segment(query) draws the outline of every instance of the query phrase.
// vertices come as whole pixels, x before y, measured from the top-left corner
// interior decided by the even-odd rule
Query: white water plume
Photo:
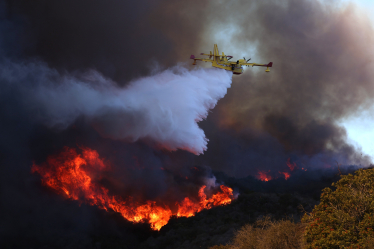
[[[63,75],[41,63],[32,63],[26,64],[8,63],[0,69],[0,81],[9,86],[15,86],[19,89],[24,105],[34,110],[33,114],[36,120],[48,126],[63,129],[72,124],[78,117],[83,115],[94,128],[104,137],[114,139],[124,139],[134,141],[144,138],[153,140],[158,147],[165,148],[171,150],[184,149],[196,154],[200,154],[207,149],[207,139],[203,131],[197,123],[207,117],[208,113],[227,92],[227,88],[231,86],[232,74],[224,70],[214,69],[199,69],[190,71],[181,67],[170,69],[155,75],[138,79],[131,82],[125,87],[120,87],[114,82],[104,77],[96,71],[92,71],[82,76]]]

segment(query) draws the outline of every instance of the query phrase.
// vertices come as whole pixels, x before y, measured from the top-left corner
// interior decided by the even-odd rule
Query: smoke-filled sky
[[[3,91],[20,109],[17,114],[56,134],[70,130],[76,120],[83,118],[86,125],[94,129],[100,136],[125,142],[146,141],[156,150],[164,148],[187,150],[196,154],[205,153],[199,156],[187,156],[186,160],[192,164],[204,165],[230,174],[243,176],[253,174],[260,169],[270,170],[285,166],[288,158],[309,167],[319,167],[337,162],[344,164],[367,164],[371,161],[350,139],[355,140],[351,118],[372,106],[373,89],[373,26],[362,6],[345,1],[264,1],[258,2],[236,1],[199,1],[186,3],[181,1],[139,1],[132,3],[125,1],[82,1],[2,1],[1,45],[2,65]],[[210,113],[206,120],[202,121],[225,93],[208,92],[202,99],[187,90],[183,85],[166,91],[152,83],[166,78],[165,85],[174,81],[164,74],[169,72],[176,77],[182,76],[165,70],[176,67],[193,77],[189,55],[211,50],[214,43],[218,43],[220,50],[239,58],[245,56],[259,63],[275,62],[271,73],[265,74],[261,68],[248,68],[243,75],[233,77],[233,83],[227,94]],[[191,149],[193,135],[181,132],[175,137],[171,130],[185,130],[192,126],[200,140],[200,149]],[[151,101],[161,102],[161,112],[172,119],[163,119]],[[185,103],[202,104],[203,108],[175,104],[173,98]],[[167,141],[168,137],[175,139],[185,136],[184,143]],[[179,91],[190,97],[185,101],[175,93]],[[189,108],[196,108],[188,118],[184,113]],[[200,84],[189,77],[187,85]],[[204,99],[213,94],[212,103],[206,103]],[[152,126],[156,118],[165,124]],[[156,96],[154,101],[149,98],[154,92]],[[136,88],[143,92],[139,97]],[[205,64],[196,67],[210,67]],[[158,89],[153,91],[151,85]]]
[[[239,18],[227,15],[216,22],[213,28],[230,24],[235,29],[231,31],[231,42],[242,44],[259,60],[267,60],[275,62],[271,74],[261,74],[261,69],[247,70],[245,74],[234,79],[232,88],[216,109],[222,115],[217,118],[221,128],[225,128],[236,133],[245,133],[249,128],[256,131],[256,135],[263,131],[280,142],[285,150],[297,154],[307,155],[310,159],[337,151],[354,149],[345,142],[347,138],[346,130],[338,124],[362,109],[366,109],[372,105],[372,89],[373,75],[371,71],[372,63],[373,28],[369,20],[355,5],[338,5],[338,1],[321,3],[310,1],[290,1],[285,4],[270,2],[257,5],[240,3],[242,12],[235,8]],[[277,156],[267,149],[263,156],[266,160],[258,159],[259,152],[252,156],[244,153],[241,161],[248,162],[249,158],[265,166],[267,161]],[[334,158],[338,161],[344,161],[345,159]],[[219,5],[214,7],[222,11]],[[212,153],[212,146],[207,154]],[[357,150],[356,155],[362,154]],[[249,7],[254,9],[248,12]]]
[[[366,166],[371,163],[370,127],[373,122],[374,76],[374,25],[367,12],[374,6],[366,2],[293,0],[231,1],[184,1],[162,0],[153,1],[93,0],[0,0],[0,181],[3,200],[8,200],[4,207],[9,215],[7,235],[20,230],[15,221],[28,207],[42,221],[46,206],[52,215],[60,208],[40,186],[40,178],[30,173],[32,162],[43,163],[48,157],[63,150],[64,146],[75,147],[83,146],[97,150],[101,157],[108,159],[116,170],[105,179],[109,189],[124,195],[130,193],[156,199],[191,192],[192,186],[180,180],[182,176],[193,177],[192,166],[199,166],[205,169],[204,177],[214,179],[209,170],[221,171],[233,177],[257,176],[260,170],[276,174],[287,169],[287,160],[309,170],[333,167],[337,164]],[[207,62],[193,67],[189,55],[212,51],[215,42],[220,50],[239,59],[244,56],[258,63],[275,63],[269,74],[262,68],[246,68],[244,74],[237,76],[225,71],[210,68]],[[22,227],[25,231],[31,230],[31,221]]]

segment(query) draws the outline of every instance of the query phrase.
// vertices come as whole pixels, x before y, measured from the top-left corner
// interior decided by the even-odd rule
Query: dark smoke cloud
[[[183,1],[133,1],[111,0],[107,1],[93,0],[82,0],[78,1],[70,0],[62,2],[57,0],[47,1],[43,0],[27,1],[21,0],[17,1],[9,1],[11,16],[21,15],[27,28],[27,40],[34,45],[25,49],[25,54],[30,57],[38,56],[47,62],[49,66],[62,70],[74,71],[79,70],[96,69],[106,76],[121,84],[127,83],[129,79],[146,75],[157,64],[163,67],[170,67],[184,59],[191,49],[196,49],[199,43],[199,37],[204,27],[204,18],[203,14],[205,4],[198,1],[191,1],[187,3]]]
[[[215,133],[207,134],[211,141],[207,154],[213,159],[216,155],[229,154],[225,158],[245,161],[248,174],[253,168],[276,169],[280,168],[279,157],[283,158],[283,167],[287,157],[292,157],[296,160],[308,157],[315,167],[322,164],[310,159],[318,157],[331,158],[324,164],[331,164],[336,160],[344,164],[369,164],[369,157],[360,157],[360,151],[348,144],[346,130],[337,123],[344,118],[370,106],[374,95],[373,52],[369,48],[374,45],[374,33],[369,20],[352,5],[342,8],[335,2],[323,3],[319,1],[290,1],[233,2],[230,6],[213,3],[211,8],[219,12],[225,11],[226,15],[213,20],[217,28],[229,22],[236,31],[231,39],[234,46],[244,48],[246,43],[256,47],[256,58],[252,57],[255,62],[275,62],[271,72],[266,74],[261,70],[248,69],[245,74],[233,78],[233,87],[215,109],[214,117],[210,115],[211,124],[218,127]],[[223,144],[235,144],[241,149],[231,150]],[[224,138],[222,134],[217,135],[221,131],[227,134]],[[217,148],[215,142],[221,144],[221,148]]]

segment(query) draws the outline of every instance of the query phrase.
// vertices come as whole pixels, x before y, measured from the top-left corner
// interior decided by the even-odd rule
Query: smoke
[[[150,2],[146,0],[140,0],[135,2],[115,0],[102,1],[98,0],[68,0],[63,2],[56,0],[47,1],[39,0],[32,2],[21,0],[7,2],[8,8],[4,8],[8,14],[9,19],[19,26],[16,30],[20,33],[12,44],[18,48],[12,55],[21,55],[21,59],[37,57],[46,62],[51,67],[63,71],[84,71],[95,69],[105,76],[112,79],[121,85],[125,85],[129,80],[147,75],[153,69],[151,65],[157,62],[165,69],[174,66],[193,51],[197,50],[200,42],[199,36],[203,33],[204,26],[204,15],[207,3],[195,0],[187,2],[158,0]]]
[[[344,165],[368,165],[371,161],[370,157],[362,154],[361,150],[348,142],[346,130],[339,124],[341,120],[370,107],[374,96],[373,52],[374,32],[370,20],[353,4],[345,5],[337,1],[296,1],[292,0],[278,1],[268,0],[254,3],[246,1],[234,2],[229,6],[212,1],[210,8],[227,14],[219,18],[213,18],[211,24],[213,32],[219,31],[221,27],[231,27],[230,43],[224,38],[217,37],[220,50],[238,57],[243,56],[259,63],[275,62],[271,72],[266,74],[260,69],[248,68],[242,76],[233,78],[233,86],[206,122],[201,125],[211,139],[210,147],[201,163],[210,163],[218,169],[237,176],[250,174],[255,175],[258,169],[276,171],[286,167],[286,160],[290,158],[297,163],[312,168],[326,167],[324,165],[335,165],[337,161]]]

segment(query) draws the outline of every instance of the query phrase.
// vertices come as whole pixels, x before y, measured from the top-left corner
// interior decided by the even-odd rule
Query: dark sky
[[[18,236],[17,231],[29,231],[33,229],[31,213],[43,221],[43,213],[47,210],[54,216],[64,205],[41,186],[38,176],[29,174],[32,162],[43,163],[49,155],[60,152],[64,146],[75,147],[79,144],[92,147],[117,164],[120,181],[130,181],[133,187],[124,186],[123,191],[134,193],[145,183],[144,199],[164,195],[172,185],[176,190],[180,184],[174,176],[180,174],[191,174],[190,169],[194,164],[221,171],[236,177],[254,176],[261,170],[276,172],[286,170],[288,158],[301,167],[312,168],[332,167],[337,164],[367,166],[371,162],[361,151],[348,143],[346,130],[337,124],[342,119],[370,106],[374,97],[374,69],[373,55],[374,33],[369,20],[352,5],[341,9],[338,1],[280,0],[244,1],[179,1],[67,0],[63,1],[51,0],[0,0],[0,79],[10,79],[20,75],[7,75],[7,68],[13,65],[24,65],[30,71],[19,85],[32,86],[41,74],[28,65],[42,65],[56,71],[48,76],[56,85],[54,78],[63,75],[79,75],[93,69],[120,86],[127,86],[131,81],[180,64],[192,69],[189,55],[210,51],[216,42],[220,50],[237,57],[254,50],[252,61],[262,63],[271,61],[275,64],[269,74],[258,68],[248,68],[243,75],[233,77],[233,83],[227,94],[199,125],[209,139],[208,148],[204,155],[197,156],[182,150],[171,152],[155,149],[148,139],[135,142],[112,140],[101,136],[85,121],[85,117],[78,117],[71,126],[56,130],[35,122],[34,117],[37,113],[30,113],[16,86],[0,81],[0,148],[2,208],[11,215],[2,224],[11,228],[1,236]],[[135,173],[125,168],[134,164],[133,156],[140,158],[140,164],[148,169],[167,167],[169,174],[153,171]],[[73,220],[83,212],[73,209],[66,214],[68,220]],[[84,217],[87,227],[79,227],[80,231],[86,231],[92,224],[90,217]],[[23,219],[31,220],[20,227],[13,225]],[[49,233],[58,234],[58,229]]]
[[[146,75],[156,62],[163,67],[169,67],[174,65],[192,51],[197,50],[201,35],[204,28],[202,14],[207,5],[202,1],[190,1],[186,4],[182,1],[130,1],[112,0],[106,1],[94,0],[72,1],[62,1],[9,1],[10,10],[8,11],[10,19],[22,22],[23,31],[18,38],[22,39],[23,56],[30,58],[37,57],[47,62],[49,66],[62,70],[79,70],[96,69],[121,84],[125,84],[129,79]]]

